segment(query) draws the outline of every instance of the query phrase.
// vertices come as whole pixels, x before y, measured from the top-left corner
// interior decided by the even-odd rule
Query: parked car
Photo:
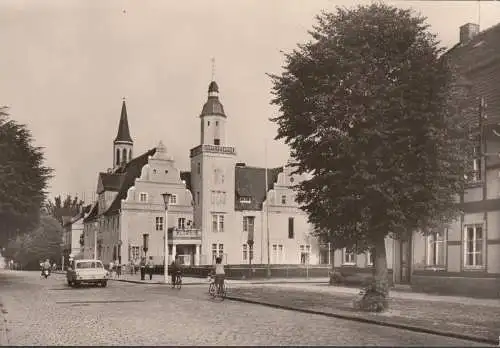
[[[82,284],[90,284],[97,285],[102,287],[106,287],[109,277],[108,273],[100,260],[84,259],[82,260],[73,260],[71,264],[66,273],[68,285],[73,286],[78,286]]]

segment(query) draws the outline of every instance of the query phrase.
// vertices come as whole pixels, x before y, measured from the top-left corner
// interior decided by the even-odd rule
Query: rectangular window
[[[147,193],[140,193],[140,202],[147,202]]]
[[[223,244],[219,244],[218,246],[219,248],[218,252],[219,250],[219,257],[223,257],[224,253]]]
[[[294,239],[294,219],[293,217],[289,217],[288,220],[288,238],[290,239]]]
[[[184,230],[185,229],[185,225],[186,219],[184,218],[178,218],[178,229]]]
[[[196,200],[198,206],[200,203],[200,193],[198,192],[196,192]]]
[[[481,147],[482,146],[478,145],[474,147],[474,151],[473,153],[474,157],[472,165],[472,170],[471,181],[473,182],[477,182],[481,181],[482,178],[481,173],[482,162],[481,155]]]
[[[286,204],[286,195],[282,195],[281,198],[281,204],[284,205]]]
[[[343,251],[343,258],[342,263],[346,265],[353,265],[356,263],[355,259],[355,255],[353,251],[346,248],[344,248]]]
[[[138,246],[132,246],[131,251],[132,255],[132,259],[134,260],[138,260],[140,256],[140,247]]]
[[[250,248],[250,246],[246,243],[244,243],[243,246],[243,261],[249,261],[248,256],[252,261],[254,258],[254,248]]]
[[[215,262],[215,260],[217,256],[217,250],[218,252],[217,245],[218,244],[213,243],[212,246],[212,260],[214,264]]]
[[[309,264],[310,253],[310,249],[311,249],[310,245],[300,245],[300,249],[299,247],[300,253],[300,263],[303,264]]]
[[[434,232],[427,237],[427,266],[438,267],[445,267],[446,262],[445,259],[445,242],[444,237],[442,232]]]
[[[212,216],[212,232],[224,232],[224,215],[214,214]]]
[[[466,225],[464,233],[464,267],[481,267],[484,265],[483,260],[483,226],[480,224],[476,225]]]
[[[243,244],[242,247],[243,252],[242,259],[243,261],[247,261],[248,259],[248,246],[247,244]]]
[[[177,203],[177,196],[176,194],[172,194],[170,197],[169,204],[176,205]]]
[[[214,145],[220,145],[220,139],[214,139]]]
[[[199,163],[197,163],[197,173],[200,174],[201,172],[201,164]]]
[[[254,227],[255,217],[253,216],[244,216],[243,219],[243,231],[246,232],[254,233]]]
[[[163,217],[156,217],[156,221],[155,223],[156,227],[156,231],[162,231],[163,229]]]
[[[240,203],[251,203],[251,197],[240,197]]]

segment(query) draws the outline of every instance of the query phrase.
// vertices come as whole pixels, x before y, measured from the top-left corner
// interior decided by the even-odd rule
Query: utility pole
[[[271,277],[270,256],[270,245],[269,224],[269,210],[268,189],[268,178],[267,157],[267,138],[265,141],[265,198],[266,206],[265,204],[266,212],[266,225],[267,247],[267,277],[269,278]]]

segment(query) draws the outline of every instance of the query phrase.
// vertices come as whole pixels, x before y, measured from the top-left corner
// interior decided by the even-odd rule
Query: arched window
[[[130,148],[129,153],[129,157],[128,155],[129,161],[132,159],[132,151]]]
[[[127,153],[126,149],[123,149],[122,152],[122,160],[125,164],[127,161]]]
[[[120,149],[117,149],[116,152],[116,165],[120,165]]]

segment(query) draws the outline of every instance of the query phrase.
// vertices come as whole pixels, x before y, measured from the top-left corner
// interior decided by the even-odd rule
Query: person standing
[[[153,258],[154,257],[150,256],[148,261],[147,263],[147,267],[149,274],[149,279],[152,280],[153,271],[154,267]]]

